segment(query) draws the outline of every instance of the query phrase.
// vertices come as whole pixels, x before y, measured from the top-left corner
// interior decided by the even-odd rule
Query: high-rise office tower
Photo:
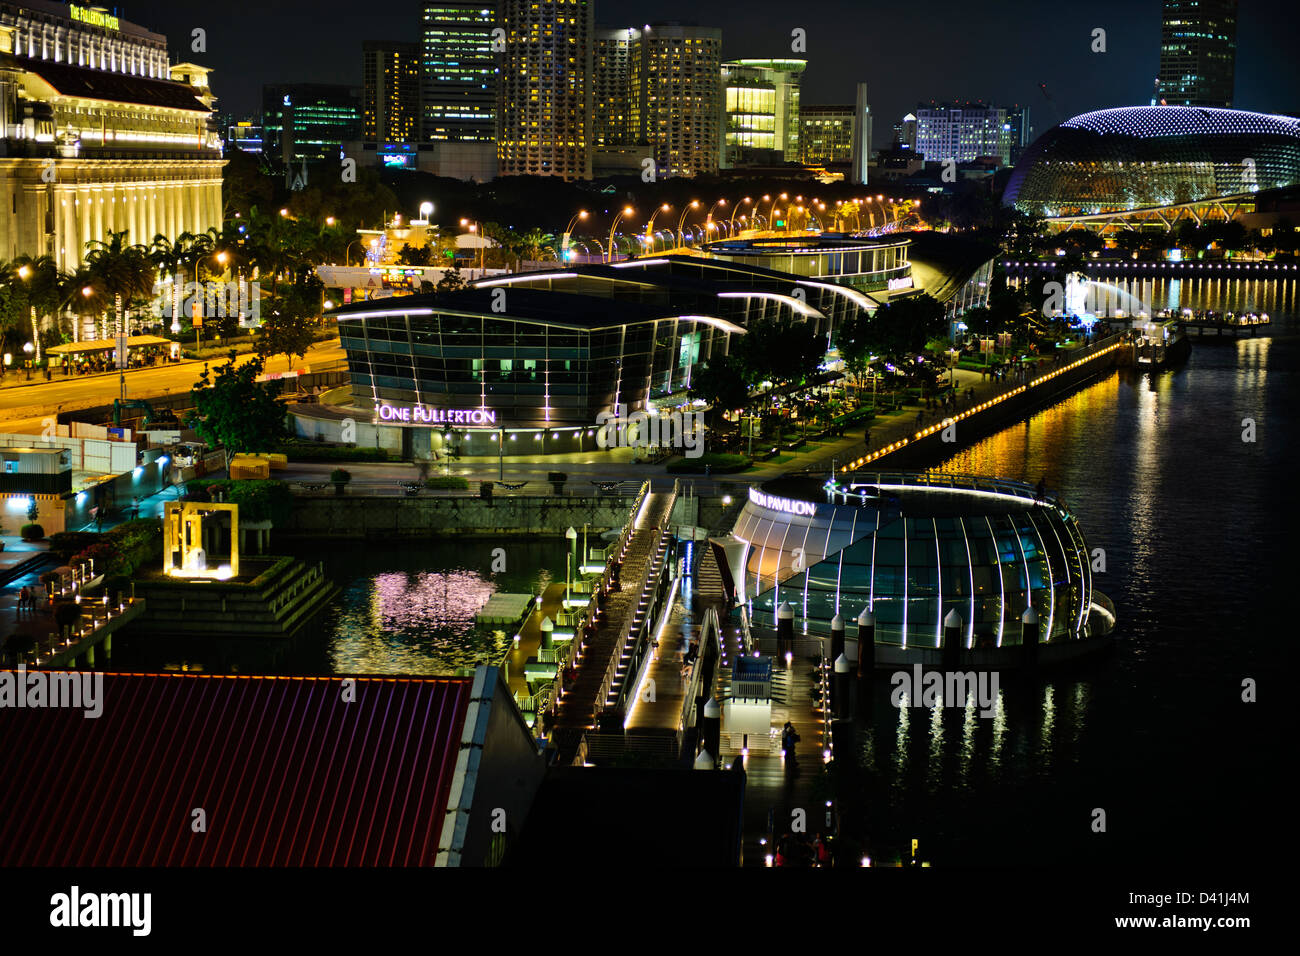
[[[1009,164],[1011,143],[1006,110],[979,103],[955,104],[932,104],[921,104],[915,112],[915,133],[911,148],[924,156],[926,162],[942,162],[949,159],[962,164],[986,157],[998,157],[1004,166]]]
[[[497,66],[493,42],[493,30],[498,27],[497,0],[425,0],[422,16],[422,138],[427,141],[493,141],[496,132]]]
[[[382,41],[365,41],[363,45],[363,91],[362,114],[364,140],[371,143],[410,143],[418,140],[421,132],[420,91],[422,77],[420,44]]]
[[[865,83],[858,83],[856,89],[856,98],[853,104],[831,106],[803,104],[799,116],[799,161],[806,166],[845,167],[845,180],[857,184],[867,183],[867,167],[870,159],[872,124]]]
[[[1231,107],[1233,98],[1235,71],[1237,0],[1164,0],[1163,8],[1159,78],[1159,99],[1169,105]]]
[[[799,113],[800,79],[808,61],[800,59],[744,59],[723,62],[722,66],[723,96],[721,164],[723,168],[754,164],[762,165],[797,161],[799,154]]]
[[[590,178],[590,126],[592,109],[593,15],[591,0],[500,0],[500,22],[506,36],[498,85],[498,125],[497,148],[500,175],[556,175],[567,180]]]
[[[631,91],[630,130],[636,142],[647,144],[659,175],[692,176],[717,172],[723,102],[721,96],[721,29],[676,23],[650,24],[638,32],[630,54],[629,78]]]
[[[360,91],[346,86],[326,84],[301,83],[265,85],[263,89],[263,113],[264,155],[291,170],[304,162],[313,164],[328,161],[338,166],[343,142],[359,139],[361,124]]]

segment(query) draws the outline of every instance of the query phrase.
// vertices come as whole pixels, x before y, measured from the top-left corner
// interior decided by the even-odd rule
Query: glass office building
[[[1036,500],[1032,486],[977,476],[903,473],[858,473],[827,487],[812,479],[781,479],[751,490],[726,549],[738,600],[748,604],[756,621],[770,623],[782,602],[794,608],[796,632],[826,634],[836,613],[852,622],[867,608],[874,614],[876,643],[906,647],[941,648],[944,618],[955,609],[962,621],[964,647],[992,649],[1020,643],[1020,617],[1030,605],[1037,612],[1043,643],[1066,642],[1108,632],[1115,621],[1109,600],[1094,591],[1087,545],[1075,516],[1059,499]]]
[[[1026,212],[1052,217],[1088,215],[1206,202],[1300,183],[1300,118],[1213,108],[1157,106],[1109,109],[1078,115],[1042,135],[1024,154],[1008,182],[1003,201]]]
[[[824,236],[807,237],[720,240],[703,245],[700,250],[708,257],[804,277],[825,279],[866,292],[909,290],[913,284],[908,253],[910,239],[863,239]]]
[[[418,409],[433,416],[408,423],[443,423],[442,409],[488,411],[490,420],[459,421],[471,427],[573,429],[593,424],[599,414],[623,406],[635,413],[660,400],[683,403],[695,368],[730,353],[732,339],[758,322],[788,320],[808,323],[833,348],[835,330],[846,321],[875,310],[878,300],[845,286],[724,262],[674,256],[605,265],[524,273],[477,281],[471,289],[354,303],[334,311],[350,370],[353,406],[359,409]]]

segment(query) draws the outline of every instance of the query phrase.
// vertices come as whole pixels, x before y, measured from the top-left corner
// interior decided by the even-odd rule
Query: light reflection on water
[[[367,549],[338,549],[314,556],[325,561],[327,575],[343,589],[322,621],[322,636],[312,650],[318,667],[329,673],[443,675],[480,663],[498,661],[508,650],[514,633],[476,624],[475,615],[497,591],[538,594],[564,575],[565,545],[564,540],[468,540],[413,547],[401,546]],[[492,572],[492,549],[505,548],[507,571]]]
[[[1275,671],[1283,649],[1274,628],[1296,569],[1284,532],[1292,521],[1295,455],[1288,450],[1300,351],[1297,323],[1278,304],[1294,305],[1296,283],[1190,281],[1148,284],[1143,291],[1181,307],[1270,311],[1274,320],[1271,337],[1195,345],[1186,367],[1152,375],[1124,369],[937,464],[933,470],[994,475],[1035,483],[1042,477],[1078,515],[1090,549],[1103,549],[1107,571],[1095,575],[1096,586],[1114,601],[1120,614],[1115,648],[1092,664],[1031,683],[1004,673],[995,718],[985,719],[968,710],[897,710],[876,700],[873,728],[859,736],[860,765],[867,771],[867,817],[882,860],[920,837],[935,863],[1130,863],[1142,853],[1163,861],[1242,861],[1241,853],[1265,853],[1247,834],[1276,785],[1266,776],[1290,743],[1289,733],[1239,701],[1242,676]],[[1089,813],[1098,806],[1123,823],[1103,840],[1091,831]],[[1242,442],[1243,417],[1256,421],[1256,442]],[[1212,299],[1228,286],[1242,298]]]

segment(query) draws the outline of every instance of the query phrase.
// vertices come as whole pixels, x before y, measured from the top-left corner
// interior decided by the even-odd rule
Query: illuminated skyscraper
[[[723,117],[721,164],[723,168],[745,165],[796,162],[799,157],[799,115],[800,79],[808,61],[800,59],[742,59],[722,63],[723,95],[722,99]]]
[[[1233,100],[1236,45],[1237,0],[1164,0],[1159,74],[1161,102],[1168,105],[1230,107]]]
[[[366,141],[374,143],[410,143],[418,140],[421,132],[420,89],[422,76],[420,44],[379,41],[368,41],[363,44],[363,135]]]
[[[497,148],[500,175],[533,175],[558,176],[568,180],[590,178],[593,45],[594,29],[592,4],[587,0],[501,0],[500,13],[505,45],[502,57],[497,101],[499,113]]]
[[[461,140],[489,142],[495,138],[497,65],[492,32],[498,25],[496,0],[426,0],[422,13],[423,127],[422,138],[427,141]]]
[[[629,118],[631,105],[630,66],[631,53],[639,32],[631,28],[599,28],[595,31],[593,62],[592,128],[591,139],[593,146],[599,148],[628,145],[632,142]]]
[[[647,144],[659,175],[692,176],[717,172],[721,117],[721,29],[673,23],[652,24],[637,32],[630,59],[631,114],[630,127],[637,142]]]

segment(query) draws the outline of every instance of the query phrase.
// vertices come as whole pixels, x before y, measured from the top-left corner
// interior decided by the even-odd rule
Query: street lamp
[[[484,257],[484,250],[485,242],[479,231],[477,222],[462,218],[460,221],[460,225],[476,236],[478,240],[479,250],[479,273],[481,278],[485,272]]]
[[[589,213],[585,210],[581,210],[571,219],[565,230],[562,238],[561,253],[561,257],[562,261],[568,261],[568,251],[570,244],[570,237],[578,222],[587,218]]]
[[[615,230],[618,224],[624,217],[630,216],[636,211],[630,206],[626,206],[616,215],[610,227],[608,252],[609,256],[609,261],[613,263],[614,251],[613,244],[614,240]]]
[[[691,200],[689,204],[684,208],[678,222],[676,233],[678,247],[682,246],[682,231],[685,219],[691,209],[698,208],[700,204],[698,200]]]
[[[421,203],[419,208],[420,216],[423,221],[428,222],[435,208],[433,202],[426,201]]]
[[[777,204],[777,199],[773,198],[769,209],[768,222],[769,231],[772,231],[771,228],[773,224],[773,217],[775,213],[775,209]],[[777,198],[783,201],[788,200],[788,194],[783,192]],[[766,195],[763,197],[765,201],[770,197]]]
[[[740,207],[751,203],[751,197],[744,197],[734,208],[729,221],[733,231],[737,214],[740,210]]]
[[[30,341],[25,343],[24,342],[23,351],[27,355],[26,366],[26,378],[29,382],[31,379],[31,357],[33,350],[33,345]]]
[[[655,219],[660,211],[668,212],[671,208],[670,204],[664,203],[652,214],[648,223],[645,235],[647,242],[653,242],[653,226]]]

